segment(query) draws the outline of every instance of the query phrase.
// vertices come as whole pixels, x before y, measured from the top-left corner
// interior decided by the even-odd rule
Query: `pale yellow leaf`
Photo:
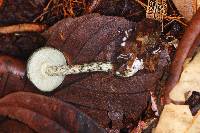
[[[176,102],[180,102],[184,103],[186,99],[186,95],[190,90],[190,92],[195,91],[200,92],[200,51],[194,58],[193,60],[184,66],[184,69],[181,75],[180,79],[178,83],[172,90],[170,93],[170,99],[171,99]]]
[[[188,105],[181,105],[167,104],[169,105],[165,105],[164,110],[163,110],[159,120],[159,122],[154,132],[157,133],[184,133],[185,130],[191,125],[193,118],[193,117],[190,110]]]

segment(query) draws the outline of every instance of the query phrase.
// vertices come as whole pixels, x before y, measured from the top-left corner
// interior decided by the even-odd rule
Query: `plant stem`
[[[66,75],[82,73],[91,72],[108,72],[113,69],[113,65],[109,62],[104,63],[102,62],[97,62],[93,63],[80,65],[68,65],[52,66],[48,66],[46,70],[46,74],[48,74],[50,76],[57,76]]]

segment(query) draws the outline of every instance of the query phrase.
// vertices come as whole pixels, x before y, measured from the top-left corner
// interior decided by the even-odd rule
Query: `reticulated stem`
[[[90,72],[108,72],[113,69],[113,65],[109,62],[104,63],[102,62],[97,62],[93,63],[80,65],[68,65],[52,66],[48,66],[46,69],[46,74],[48,74],[50,76],[57,76],[75,74]]]

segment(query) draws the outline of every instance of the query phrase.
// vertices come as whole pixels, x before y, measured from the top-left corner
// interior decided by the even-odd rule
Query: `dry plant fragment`
[[[187,24],[186,24],[179,19],[183,18],[179,16],[167,16],[167,9],[168,11],[167,1],[165,0],[148,0],[148,5],[145,4],[139,0],[134,0],[143,6],[146,10],[146,18],[148,18],[160,21],[161,23],[162,21],[162,32],[163,30],[163,20],[173,20],[171,21],[175,20],[182,24],[182,25],[187,26]]]
[[[41,32],[45,30],[46,28],[46,26],[45,25],[35,24],[31,24],[25,23],[27,24],[20,24],[8,26],[0,27],[0,33],[2,34],[6,34],[18,32]]]
[[[89,6],[87,7],[85,12],[87,13],[91,13],[101,4],[102,0],[93,0]]]
[[[81,15],[85,11],[86,7],[86,1],[84,0],[49,0],[49,1],[45,8],[44,8],[42,13],[33,20],[33,22],[40,21],[44,21],[44,18],[46,15],[49,20],[52,16],[52,18],[58,15],[60,15],[66,17],[75,17]],[[48,16],[49,14],[50,16],[50,17]]]
[[[161,22],[163,21],[165,15],[166,17],[167,15],[167,5],[166,0],[158,0],[154,1],[152,0],[148,0],[147,10],[146,13],[146,17],[148,18],[152,18]]]
[[[200,6],[200,0],[172,0],[176,7],[180,13],[180,14],[184,16],[184,17],[187,21],[191,20],[192,16],[195,14]]]
[[[175,57],[171,65],[169,73],[169,76],[165,85],[165,102],[169,103],[170,102],[169,95],[170,92],[175,86],[178,82],[181,74],[183,65],[185,60],[187,57],[190,50],[193,45],[193,44],[200,33],[200,9],[199,9],[196,14],[191,21],[189,26],[183,36],[180,42],[179,41],[178,49],[177,49]]]

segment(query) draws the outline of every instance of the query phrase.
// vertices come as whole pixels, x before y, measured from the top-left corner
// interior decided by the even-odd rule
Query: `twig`
[[[146,12],[146,18],[149,18],[160,21],[161,23],[162,21],[162,33],[163,31],[164,26],[163,23],[164,23],[163,20],[169,20],[167,21],[172,20],[172,21],[174,20],[180,23],[185,26],[187,26],[187,24],[186,24],[179,19],[183,18],[184,17],[176,16],[167,16],[167,5],[166,1],[163,0],[159,1],[148,0],[148,5],[147,5],[139,0],[134,0],[138,3],[145,8]],[[157,2],[153,4],[153,6],[149,3],[152,2]]]
[[[139,0],[134,0],[141,5],[142,7],[143,5],[143,8],[147,9],[148,5],[147,5]]]
[[[166,16],[163,18],[169,20],[174,20],[180,23],[184,26],[186,27],[189,26],[180,20],[181,19],[185,17],[176,16],[178,17]]]
[[[47,11],[50,5],[53,1],[54,0],[50,0],[46,6],[43,10],[43,11]]]
[[[69,0],[69,6],[70,4],[69,8],[69,12],[70,16],[74,17],[75,15],[73,9],[73,1],[75,0]]]
[[[85,11],[87,13],[91,13],[99,6],[102,1],[103,0],[93,0],[91,5],[88,6]]]
[[[20,24],[8,26],[0,27],[0,34],[5,34],[19,32],[41,32],[45,30],[46,29],[46,25],[34,24],[30,24],[26,23],[24,24]]]
[[[180,76],[182,72],[182,69],[184,62],[188,55],[189,51],[191,51],[193,47],[191,47],[195,45],[195,40],[200,33],[200,8],[195,15],[193,17],[189,25],[189,26],[183,36],[178,46],[178,48],[176,52],[175,58],[172,63],[170,68],[169,75],[169,76],[166,83],[164,87],[165,91],[165,103],[170,103],[171,101],[169,97],[169,94],[170,92],[175,86],[179,80]]]
[[[58,8],[62,6],[63,6],[62,2],[61,4],[59,4],[53,7],[48,11],[49,10],[44,10],[44,12],[42,13],[33,20],[33,22],[35,22],[43,17],[43,16],[52,11],[56,8]]]

